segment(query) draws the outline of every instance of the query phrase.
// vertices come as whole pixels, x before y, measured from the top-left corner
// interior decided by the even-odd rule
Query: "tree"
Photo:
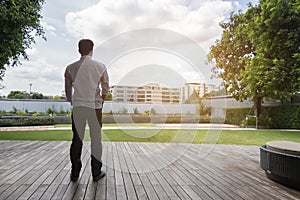
[[[248,25],[248,32],[255,48],[255,56],[250,61],[246,73],[244,73],[244,78],[250,82],[249,86],[253,88],[260,87],[260,91],[264,96],[282,99],[288,98],[300,90],[300,16],[300,0],[261,0],[259,5],[253,9],[258,13]]]
[[[243,81],[243,77],[242,74],[245,70],[247,66],[247,60],[245,60],[245,57],[251,56],[254,51],[254,48],[247,33],[245,31],[245,26],[251,19],[246,18],[245,15],[240,12],[238,13],[231,13],[229,20],[229,22],[223,22],[219,24],[223,30],[222,39],[216,41],[214,45],[211,46],[210,51],[208,55],[208,60],[214,64],[212,71],[215,76],[221,78],[223,82],[224,87],[227,93],[230,94],[237,99],[242,101],[249,97],[246,91],[246,85]]]
[[[42,17],[40,13],[44,0],[1,0],[0,5],[0,67],[0,81],[4,75],[7,66],[15,66],[21,63],[20,58],[28,59],[28,55],[27,55],[25,50],[32,47],[30,46],[35,43],[34,36],[42,36],[45,40],[43,28],[40,23],[40,20]]]
[[[252,6],[250,3],[248,10],[244,13],[232,13],[228,22],[219,23],[223,29],[222,38],[218,40],[211,47],[208,57],[209,61],[215,64],[213,71],[214,75],[223,79],[224,86],[227,92],[237,99],[242,101],[248,98],[254,101],[255,109],[255,113],[257,117],[260,115],[262,101],[264,97],[285,98],[300,90],[299,84],[300,82],[300,70],[299,65],[300,57],[299,53],[300,25],[299,17],[300,5],[299,1],[295,0],[261,0],[257,6]]]
[[[44,97],[42,93],[40,93],[34,92],[31,97],[33,99],[43,99]]]
[[[204,97],[205,98],[216,96],[225,96],[226,94],[226,92],[224,88],[222,88],[218,90],[214,90],[210,92],[205,94]]]
[[[30,98],[30,94],[24,91],[12,91],[8,94],[7,98],[12,99],[28,99]]]
[[[185,100],[185,103],[188,104],[200,104],[202,100],[200,96],[199,91],[197,91],[194,89],[192,94],[188,97],[189,98]]]

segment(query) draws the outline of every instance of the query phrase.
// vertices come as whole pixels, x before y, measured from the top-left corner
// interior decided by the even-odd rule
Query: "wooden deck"
[[[69,178],[70,167],[69,154],[70,142],[19,141],[0,141],[0,199],[109,199],[163,199],[266,199],[300,199],[300,192],[281,185],[267,179],[259,164],[259,148],[254,146],[216,145],[216,146],[192,144],[146,143],[121,143],[107,142],[103,143],[103,154],[104,170],[108,176],[98,182],[93,182],[91,178],[90,163],[89,143],[85,143],[84,151],[82,155],[83,163],[80,179],[76,182],[71,182]],[[204,158],[205,153],[210,153]]]

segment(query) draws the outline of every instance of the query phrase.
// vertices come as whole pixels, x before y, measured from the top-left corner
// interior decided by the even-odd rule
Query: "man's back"
[[[66,88],[66,92],[68,100],[72,102],[73,107],[80,106],[88,107],[93,108],[102,108],[102,104],[103,100],[101,96],[101,92],[99,86],[100,84],[102,89],[102,94],[107,94],[108,90],[108,77],[105,65],[96,61],[92,60],[90,56],[84,56],[78,61],[73,63],[67,67],[65,76],[71,84],[74,89],[74,94],[69,94],[70,90]],[[70,86],[70,84],[66,84],[66,85]]]

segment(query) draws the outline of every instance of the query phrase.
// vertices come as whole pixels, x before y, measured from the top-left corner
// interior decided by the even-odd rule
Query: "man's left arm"
[[[66,97],[67,101],[71,103],[72,106],[72,79],[70,75],[66,69],[64,76],[65,78],[65,89]]]
[[[104,103],[105,98],[109,91],[109,78],[106,68],[105,71],[104,71],[102,76],[100,80],[102,92],[102,97]]]

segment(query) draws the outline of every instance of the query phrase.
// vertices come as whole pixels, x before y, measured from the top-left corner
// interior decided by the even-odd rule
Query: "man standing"
[[[68,65],[65,71],[65,89],[67,100],[73,106],[72,115],[72,125],[73,137],[70,149],[70,157],[72,166],[71,175],[71,180],[75,181],[78,179],[82,165],[81,160],[81,155],[86,122],[88,122],[91,140],[91,167],[93,180],[97,181],[106,175],[101,171],[102,165],[101,157],[102,153],[101,131],[102,125],[102,108],[105,97],[107,95],[109,88],[109,79],[105,65],[99,62],[92,60],[93,50],[94,43],[88,39],[83,39],[79,41],[78,45],[81,56],[80,60]]]

